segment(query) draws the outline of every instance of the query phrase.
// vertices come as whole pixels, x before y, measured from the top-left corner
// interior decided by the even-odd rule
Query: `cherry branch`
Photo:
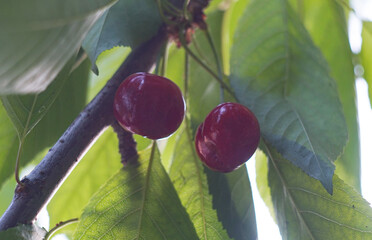
[[[80,114],[64,133],[53,147],[49,151],[41,162],[35,167],[31,173],[22,180],[23,186],[17,185],[13,200],[4,214],[0,219],[0,231],[16,226],[18,224],[25,224],[32,223],[41,209],[45,206],[65,179],[73,169],[93,142],[106,127],[114,123],[115,120],[112,111],[113,101],[116,90],[120,84],[126,77],[135,72],[145,72],[149,71],[155,62],[161,48],[167,39],[163,32],[159,32],[157,36],[132,51],[125,61],[105,86]]]

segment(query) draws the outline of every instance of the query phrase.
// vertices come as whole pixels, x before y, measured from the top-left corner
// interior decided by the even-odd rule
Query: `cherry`
[[[225,172],[229,172],[234,170],[247,161],[254,153],[258,145],[260,138],[260,131],[259,124],[254,114],[246,107],[240,104],[227,102],[219,105],[210,112],[203,123],[198,128],[195,140],[196,151],[203,163],[211,169],[216,171]]]
[[[114,114],[120,125],[125,129],[133,133],[138,134],[151,139],[160,139],[168,136],[178,129],[184,117],[185,109],[184,99],[180,90],[177,85],[170,80],[166,78],[152,74],[140,72],[128,76],[119,87],[116,93],[114,101]]]

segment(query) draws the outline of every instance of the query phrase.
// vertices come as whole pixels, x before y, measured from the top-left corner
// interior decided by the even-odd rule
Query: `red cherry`
[[[180,125],[184,117],[185,107],[183,96],[178,86],[168,79],[163,77],[147,73],[140,72],[131,75],[127,77],[117,90],[114,101],[114,114],[121,126],[130,132],[144,136],[151,139],[158,139],[166,137],[172,134]]]
[[[203,163],[211,169],[216,171],[225,172],[229,172],[234,170],[247,161],[254,153],[258,146],[260,138],[260,131],[259,124],[254,114],[246,107],[237,103],[222,103],[210,112],[203,123],[198,128],[195,140],[196,151]]]

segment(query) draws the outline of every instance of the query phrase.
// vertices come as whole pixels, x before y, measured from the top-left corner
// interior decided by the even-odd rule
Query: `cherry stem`
[[[172,14],[172,15],[177,17],[179,15],[177,14],[182,14],[182,11],[178,8],[173,5],[173,4],[166,0],[164,1],[163,1],[165,6],[167,10],[169,10],[168,12]],[[176,12],[176,14],[173,14],[173,12]]]
[[[156,0],[160,15],[162,19],[166,25],[176,25],[177,23],[172,21],[167,18],[166,14],[170,15],[172,17],[176,17],[176,18],[183,14],[181,10],[176,7],[171,3],[166,0],[162,1],[160,0]],[[163,5],[162,3],[163,1]]]
[[[166,68],[167,68],[168,52],[168,45],[169,44],[165,43],[163,48],[162,55],[162,62],[160,70],[160,76],[165,76]]]
[[[15,179],[18,185],[22,188],[24,187],[24,183],[20,180],[19,175],[19,168],[22,151],[25,138],[30,131],[29,126],[31,119],[32,112],[33,112],[37,101],[38,95],[36,95],[33,100],[32,107],[31,105],[30,113],[28,116],[22,135],[20,133],[19,136],[19,146],[17,154],[15,170]]]
[[[188,101],[188,93],[189,75],[189,55],[186,51],[185,53],[185,70],[184,89],[184,93],[186,104]],[[190,108],[189,106],[186,110],[185,121],[185,128],[189,143],[192,143],[192,138],[190,133],[191,127],[190,129],[189,114]],[[191,149],[193,149],[192,147]]]
[[[189,70],[189,55],[186,51],[185,54],[185,67],[184,65],[185,69],[184,74],[185,74],[184,79],[184,94],[186,105],[187,106],[188,106],[188,86]],[[186,110],[190,109],[187,107]],[[187,111],[186,114],[187,116]]]
[[[116,132],[119,142],[119,150],[121,157],[121,161],[124,166],[128,164],[129,163],[137,163],[138,159],[138,155],[136,147],[137,144],[133,137],[133,134],[123,129],[117,121],[114,121],[111,125],[115,132]]]
[[[188,19],[188,9],[187,8],[189,4],[190,0],[184,0],[183,11],[183,12],[185,19]]]
[[[24,185],[21,181],[19,175],[19,168],[21,155],[24,141],[24,138],[22,138],[19,142],[19,146],[17,154],[15,169],[15,179],[17,183],[18,184],[23,187]]]
[[[161,0],[157,0],[157,2],[156,0],[157,4],[161,18],[167,26],[168,25],[175,25],[175,23],[171,21],[165,16],[161,2]],[[172,12],[171,10],[170,12]]]
[[[197,40],[193,34],[192,38],[193,38],[192,42],[194,49],[195,47],[196,52],[200,57],[200,58],[204,60],[204,61],[207,65],[211,65],[211,64],[205,56],[200,49],[199,45],[197,41]]]
[[[45,236],[44,238],[45,240],[49,240],[52,236],[56,232],[62,228],[68,225],[73,223],[78,222],[78,218],[73,218],[75,219],[71,219],[66,221],[62,221],[55,225],[57,226],[54,227],[50,230],[48,232]]]
[[[161,76],[165,76],[166,66],[167,66],[168,52],[168,43],[165,43],[161,51],[158,56],[154,73],[157,75]]]
[[[187,45],[181,32],[180,35],[180,41],[183,47],[188,54],[201,66],[211,75],[220,83],[223,88],[233,96],[234,96],[234,94],[230,88],[225,84],[222,78],[221,78],[212,70],[200,59],[195,55]]]
[[[160,53],[157,57],[156,63],[155,67],[154,74],[159,75],[159,71],[162,60],[162,56]]]
[[[220,60],[216,49],[212,38],[208,29],[207,27],[204,31],[205,34],[211,48],[216,62],[216,65],[219,77],[221,78],[219,79],[223,79],[223,74],[222,70],[221,61]],[[222,85],[220,83],[220,100],[223,104],[224,100],[224,90]]]

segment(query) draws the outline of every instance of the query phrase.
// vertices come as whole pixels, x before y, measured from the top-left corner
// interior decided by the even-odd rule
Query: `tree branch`
[[[10,205],[0,220],[0,231],[13,227],[20,223],[25,224],[31,223],[36,217],[39,212],[48,202],[59,187],[94,141],[105,128],[115,122],[112,109],[114,97],[116,90],[122,81],[128,76],[133,73],[142,71],[147,72],[153,65],[162,46],[166,40],[166,34],[159,32],[159,34],[149,41],[134,49],[114,75],[97,95],[86,107],[69,127],[56,143],[49,151],[42,161],[35,167],[31,173],[22,180],[25,186],[17,186],[14,197]]]

